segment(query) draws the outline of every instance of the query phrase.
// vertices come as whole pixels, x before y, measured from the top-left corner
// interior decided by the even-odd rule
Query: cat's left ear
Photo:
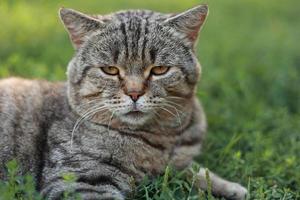
[[[200,5],[196,7],[195,7],[184,12],[171,17],[164,21],[164,25],[170,26],[172,27],[179,32],[185,35],[185,36],[188,40],[194,44],[197,39],[200,30],[203,25],[208,14],[208,6],[206,5]]]
[[[94,31],[96,31],[103,27],[104,27],[104,23],[101,22],[101,20],[93,17],[71,9],[64,8],[60,8],[59,13],[61,20],[69,34],[69,35],[74,47],[77,49],[80,47],[85,40],[88,35]]]

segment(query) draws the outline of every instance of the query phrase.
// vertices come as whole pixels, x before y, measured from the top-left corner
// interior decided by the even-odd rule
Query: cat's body
[[[194,54],[193,46],[200,28],[208,11],[206,6],[200,6],[178,15],[165,15],[149,11],[128,11],[106,16],[88,16],[72,10],[61,9],[61,17],[77,50],[68,67],[68,81],[64,83],[51,83],[43,81],[32,81],[13,78],[0,81],[0,177],[5,178],[4,164],[15,157],[21,164],[23,173],[30,172],[35,176],[39,189],[48,199],[60,199],[69,186],[62,179],[64,173],[74,173],[78,179],[71,187],[85,199],[121,199],[132,190],[132,178],[138,182],[146,175],[153,176],[161,174],[169,164],[178,169],[186,168],[191,164],[193,157],[199,153],[206,126],[206,122],[203,111],[195,95],[196,85],[200,71],[200,67]],[[230,198],[243,199],[246,190],[237,184],[223,180],[212,174],[213,193]],[[203,179],[199,186],[204,189],[208,186]],[[199,177],[204,178],[204,172],[200,170]]]
[[[68,106],[65,96],[65,84],[59,83],[55,84],[44,81],[35,81],[16,78],[10,78],[8,79],[0,80],[0,119],[1,123],[0,130],[0,139],[1,152],[0,150],[1,171],[0,176],[2,179],[5,175],[4,170],[5,163],[15,158],[23,164],[21,169],[23,174],[27,172],[32,173],[38,180],[41,176],[44,163],[43,157],[46,149],[45,147],[47,143],[47,135],[49,128],[59,117],[62,111],[61,109]]]
[[[49,192],[51,198],[63,194],[51,192],[52,187],[64,189],[62,175],[67,173],[74,172],[79,180],[79,188],[84,187],[84,183],[95,182],[99,185],[108,185],[125,193],[130,191],[130,185],[131,177],[140,182],[145,175],[152,176],[162,174],[167,165],[171,164],[179,169],[187,167],[191,162],[194,156],[199,153],[202,139],[205,132],[205,119],[198,101],[192,97],[188,106],[190,115],[182,123],[180,127],[170,128],[164,127],[164,129],[147,127],[139,130],[131,130],[118,124],[118,130],[113,123],[109,129],[107,124],[99,124],[85,121],[78,129],[79,133],[75,136],[71,147],[71,132],[79,116],[71,110],[68,101],[66,84],[60,83],[51,83],[43,81],[32,81],[14,78],[0,81],[0,117],[2,125],[0,135],[1,139],[0,146],[1,170],[4,170],[4,164],[8,161],[16,158],[21,163],[23,175],[29,172],[35,176],[39,188],[44,188],[45,194]],[[0,177],[4,178],[5,171],[1,171]],[[183,128],[184,132],[179,129]]]

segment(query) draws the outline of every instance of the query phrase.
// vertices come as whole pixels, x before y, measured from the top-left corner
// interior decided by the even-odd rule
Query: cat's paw
[[[226,186],[226,198],[233,200],[245,200],[247,195],[248,190],[239,184],[237,183],[231,183]]]

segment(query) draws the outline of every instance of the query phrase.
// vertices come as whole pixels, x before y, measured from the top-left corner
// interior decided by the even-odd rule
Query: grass
[[[228,179],[239,182],[248,187],[250,191],[248,199],[300,199],[300,63],[300,47],[299,43],[300,27],[299,21],[300,15],[299,9],[300,4],[298,0],[281,1],[267,0],[245,0],[241,1],[229,0],[207,0],[200,3],[208,3],[210,7],[210,14],[199,41],[198,52],[203,68],[203,72],[198,94],[202,101],[206,111],[209,125],[209,131],[203,148],[203,152],[196,160],[202,165]],[[106,13],[120,9],[135,8],[142,8],[153,9],[164,12],[181,11],[199,3],[199,0],[189,0],[181,1],[163,0],[141,1],[137,0],[111,1],[81,1],[7,0],[2,0],[0,4],[0,77],[19,76],[30,78],[41,78],[51,80],[64,80],[66,66],[73,53],[68,37],[58,19],[57,11],[60,6],[70,7],[84,11],[98,13]],[[137,193],[130,199],[214,199],[210,195],[197,190],[193,185],[193,180],[185,176],[183,172],[177,172],[169,168],[165,175],[154,180],[145,180],[137,189]],[[15,174],[9,182],[0,182],[0,199],[8,199],[17,194],[22,194],[19,199],[39,199],[38,195],[34,190],[34,183],[28,176],[17,178]],[[16,166],[12,165],[10,169],[13,173]]]

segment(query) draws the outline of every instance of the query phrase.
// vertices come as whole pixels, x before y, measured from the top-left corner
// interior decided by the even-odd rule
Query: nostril
[[[136,102],[139,98],[139,97],[143,95],[143,93],[141,92],[131,92],[127,94],[129,95],[127,96],[130,96],[133,101]]]
[[[129,94],[129,95],[134,102],[136,102],[138,99],[140,95],[137,93],[133,93]]]

